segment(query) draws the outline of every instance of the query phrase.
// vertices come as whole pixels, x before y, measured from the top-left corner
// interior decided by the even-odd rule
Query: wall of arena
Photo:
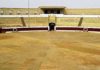
[[[78,26],[81,18],[79,17],[73,17],[75,18],[71,17],[61,17],[49,16],[47,17],[0,17],[0,27],[21,27],[25,26],[25,27],[29,26],[33,27],[31,26],[48,26],[49,23],[52,22],[56,23],[56,26]],[[82,25],[80,26],[85,27],[100,27],[100,18],[96,17],[93,18],[92,16],[92,18],[88,17],[89,18],[84,17],[82,23]]]

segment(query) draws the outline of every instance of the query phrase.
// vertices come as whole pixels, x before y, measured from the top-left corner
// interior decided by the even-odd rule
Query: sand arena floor
[[[23,33],[14,33],[0,34],[0,70],[100,70],[100,35],[99,33],[95,33],[79,32],[25,32]]]

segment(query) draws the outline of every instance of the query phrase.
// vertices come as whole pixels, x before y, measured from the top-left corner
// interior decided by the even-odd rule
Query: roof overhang
[[[38,8],[43,9],[65,9],[67,7],[61,6],[41,6]]]

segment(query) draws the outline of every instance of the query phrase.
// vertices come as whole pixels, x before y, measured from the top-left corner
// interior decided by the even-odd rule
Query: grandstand
[[[31,18],[27,17],[12,17],[8,16],[10,17],[0,17],[0,27],[17,27],[30,26],[30,27],[35,26],[47,26],[48,24],[48,17],[40,17],[42,16],[36,17],[29,17]]]
[[[55,22],[57,26],[78,26],[81,16],[79,17],[76,16],[78,15],[73,15],[75,16],[69,15],[68,16],[70,17],[64,17],[63,18],[64,14],[62,17],[59,17],[55,16],[55,19],[52,21],[52,18],[51,21],[49,15],[45,15],[47,16],[43,15],[39,16],[40,15],[32,15],[35,17],[30,17],[26,16],[28,17],[22,16],[22,19],[21,16],[19,18],[18,16],[14,17],[10,17],[10,14],[8,18],[8,16],[3,17],[1,14],[0,19],[0,27],[19,27],[28,26],[29,24],[30,27],[35,26],[48,26],[48,24],[49,22]],[[98,18],[98,14],[96,18],[94,15],[86,15],[89,16],[94,16],[92,17],[86,17],[82,16],[84,17],[82,23],[82,25],[80,26],[85,27],[100,27],[100,20],[99,22],[100,18],[99,16]],[[72,16],[73,17],[71,17],[69,16]],[[14,16],[13,14],[12,16]],[[66,14],[65,16],[67,16]],[[24,25],[23,23],[24,21]]]
[[[83,15],[81,14],[88,15],[99,15],[100,13],[100,8],[85,8],[81,9],[80,7],[80,9],[76,8],[67,8],[63,6],[41,6],[37,8],[28,8],[30,9],[26,8],[0,8],[0,15],[29,15],[27,14],[34,15],[38,15],[43,14],[47,12],[48,14],[48,12],[51,13],[49,12],[58,13],[56,12],[61,13],[65,15]],[[48,10],[51,9],[52,8],[52,10]],[[29,13],[28,11],[29,9]],[[55,9],[56,9],[56,10],[55,11]],[[57,9],[58,9],[58,10],[57,11]],[[63,9],[63,10],[62,11],[62,9]]]
[[[97,15],[99,10],[100,9],[94,9],[96,10],[92,9],[69,9],[63,6],[41,6],[38,8],[28,8],[30,9],[24,8],[0,8],[0,14],[1,12],[0,19],[0,27],[4,28],[5,27],[34,27],[38,26],[39,27],[44,26],[48,27],[49,23],[53,22],[54,23],[56,24],[56,27],[78,27],[89,28],[87,27],[93,28],[100,27],[100,15]]]

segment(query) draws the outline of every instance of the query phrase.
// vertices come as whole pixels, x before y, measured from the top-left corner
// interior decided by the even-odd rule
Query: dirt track
[[[71,32],[30,32],[28,33],[18,33],[4,34],[0,34],[0,70],[100,70],[100,34],[80,32],[75,32],[77,33]]]

